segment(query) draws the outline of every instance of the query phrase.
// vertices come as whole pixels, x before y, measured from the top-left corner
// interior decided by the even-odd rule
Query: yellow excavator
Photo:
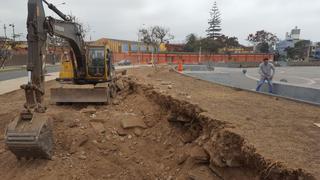
[[[103,46],[86,46],[87,50],[86,59],[87,60],[86,67],[86,76],[84,80],[80,82],[75,83],[75,76],[76,72],[73,64],[74,60],[74,54],[72,51],[69,53],[65,53],[61,61],[61,68],[58,80],[61,83],[59,88],[51,88],[51,102],[60,104],[61,103],[103,103],[107,104],[110,103],[112,97],[115,97],[116,95],[115,72],[112,65],[112,55],[110,51]]]
[[[28,33],[27,37],[28,45],[28,60],[27,62],[28,80],[27,84],[20,86],[25,92],[26,102],[24,106],[24,110],[8,125],[5,134],[5,142],[8,148],[18,159],[25,158],[39,158],[50,159],[52,155],[52,149],[54,144],[52,131],[53,127],[51,119],[47,116],[44,101],[45,90],[44,83],[44,61],[46,52],[47,36],[57,36],[63,38],[70,44],[71,50],[69,62],[64,63],[64,71],[58,80],[61,82],[61,87],[51,89],[51,100],[56,103],[64,103],[68,102],[75,103],[109,103],[111,97],[115,96],[116,92],[115,80],[116,81],[114,69],[112,63],[112,56],[110,51],[103,46],[86,46],[81,31],[81,26],[69,17],[64,14],[53,5],[45,0],[28,0],[28,10],[27,27]],[[44,3],[62,19],[60,20],[45,16]]]

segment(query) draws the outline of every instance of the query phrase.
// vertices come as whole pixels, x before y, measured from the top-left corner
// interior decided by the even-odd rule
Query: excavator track
[[[17,158],[19,161],[21,158],[32,159],[38,159],[36,158],[45,159],[51,159],[52,155],[53,139],[52,127],[52,123],[50,119],[46,115],[42,113],[34,113],[31,120],[25,120],[20,116],[18,117],[8,125],[5,136],[5,142],[8,148]]]

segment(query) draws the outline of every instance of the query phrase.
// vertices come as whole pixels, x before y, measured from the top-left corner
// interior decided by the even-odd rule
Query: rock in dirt
[[[120,136],[127,136],[128,134],[124,129],[120,128],[117,130],[117,134]]]
[[[172,89],[174,87],[172,85],[168,85],[168,89]]]
[[[192,121],[189,119],[185,118],[182,116],[174,114],[170,114],[168,118],[168,121],[171,122],[182,122],[186,123]]]
[[[122,80],[118,80],[116,83],[116,87],[121,91],[125,88],[124,82]]]
[[[102,134],[106,132],[104,125],[102,123],[98,122],[91,121],[90,123],[93,128],[96,132],[98,134]]]
[[[81,160],[86,160],[87,158],[88,157],[84,155],[80,155],[78,158]]]
[[[134,128],[138,127],[146,129],[147,127],[145,123],[144,124],[143,120],[137,118],[134,118],[130,119],[123,119],[121,120],[121,124],[122,128],[127,129]]]
[[[162,80],[161,85],[172,85],[172,83],[171,82],[163,81]]]
[[[79,147],[83,146],[84,145],[88,142],[89,139],[87,135],[82,135],[78,137],[72,142],[72,143],[70,147],[69,153],[72,154],[76,153]]]
[[[90,123],[91,122],[101,123],[103,124],[107,121],[104,119],[100,119],[94,118],[96,119],[90,119]]]
[[[86,114],[95,114],[97,112],[96,108],[92,106],[88,106],[88,107],[81,110],[80,112]]]
[[[187,131],[185,132],[181,135],[181,141],[185,144],[193,142],[196,138],[196,135],[195,137],[191,131]]]
[[[138,137],[140,137],[142,135],[143,131],[139,128],[135,128],[134,130],[134,134]]]
[[[213,179],[211,180],[220,180],[221,178],[216,176],[216,175],[212,173],[210,169],[206,166],[199,166],[201,167],[197,167],[188,172],[188,174],[187,179],[194,180]]]
[[[3,154],[5,151],[5,149],[3,148],[0,149],[0,154]]]
[[[87,143],[89,139],[87,135],[82,135],[78,138],[77,142],[78,140],[78,146],[81,147],[82,146],[86,143]]]
[[[73,121],[68,124],[69,129],[70,128],[74,128],[79,126],[79,120],[75,120]]]
[[[179,92],[178,94],[182,96],[188,96],[189,94],[185,92]]]
[[[191,156],[185,153],[183,153],[179,155],[177,160],[177,164],[180,165],[184,163],[185,161],[186,163],[186,160]]]
[[[209,155],[206,153],[204,149],[198,146],[197,146],[193,148],[192,148],[190,152],[190,158],[196,163],[208,163],[210,159]]]
[[[118,99],[114,99],[112,102],[113,105],[119,105],[120,103],[120,101]]]

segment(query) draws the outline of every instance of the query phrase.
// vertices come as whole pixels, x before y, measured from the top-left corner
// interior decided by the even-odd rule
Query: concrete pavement
[[[198,78],[208,81],[221,84],[239,88],[244,89],[253,90],[255,89],[257,84],[256,80],[251,79],[246,77],[245,75],[240,68],[215,68],[215,70],[213,71],[184,71],[184,73],[192,76]]]
[[[285,84],[303,87],[313,88],[320,89],[320,67],[277,67],[276,69],[276,73],[273,81],[281,84]],[[257,80],[261,77],[258,73],[258,68],[248,68],[247,71],[247,77],[248,77],[254,80]],[[281,80],[284,80],[288,82],[281,82]]]
[[[22,77],[20,78],[14,79],[2,81],[0,81],[0,95],[14,91],[20,89],[20,86],[27,83],[28,80],[27,77]],[[56,79],[58,77],[59,73],[48,73],[50,74],[46,75],[45,80],[48,81]]]
[[[272,95],[286,98],[313,104],[320,105],[320,76],[319,67],[284,67],[280,68],[276,68],[276,74],[274,80],[273,89],[273,93]],[[217,68],[213,71],[205,71],[206,67],[204,66],[186,66],[185,69],[189,69],[189,71],[184,71],[185,74],[208,81],[229,86],[243,89],[255,91],[257,85],[257,81],[260,77],[258,72],[258,68],[254,68],[248,69],[246,74],[242,73],[243,69],[237,68]],[[262,89],[263,92],[267,92],[267,85],[264,85]],[[289,82],[280,82],[280,80],[285,80]]]

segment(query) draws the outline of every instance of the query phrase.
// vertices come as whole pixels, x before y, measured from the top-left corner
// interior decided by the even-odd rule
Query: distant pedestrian
[[[272,81],[275,74],[275,68],[273,64],[269,62],[269,59],[267,58],[265,58],[261,64],[259,66],[259,73],[261,77],[257,87],[256,90],[256,91],[260,91],[261,86],[266,82],[268,83],[269,87],[269,93],[272,93],[273,91],[273,86]]]

